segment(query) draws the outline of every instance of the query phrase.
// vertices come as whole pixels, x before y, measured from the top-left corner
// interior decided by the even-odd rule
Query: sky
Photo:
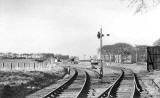
[[[97,38],[97,33],[102,26],[103,34],[110,34],[110,36],[103,36],[103,45],[116,44],[114,43],[123,42],[128,43],[134,46],[137,45],[152,45],[154,41],[160,38],[160,31],[159,27],[160,21],[160,7],[158,6],[142,14],[134,14],[134,9],[127,7],[128,3],[122,0],[0,0],[0,52],[30,53],[47,52],[58,54],[62,54],[75,56],[84,57],[84,55],[89,56],[97,55],[97,51],[99,47],[99,41]]]

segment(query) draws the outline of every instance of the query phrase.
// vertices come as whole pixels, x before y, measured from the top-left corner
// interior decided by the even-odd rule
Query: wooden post
[[[24,64],[24,71],[25,69],[25,62]]]
[[[30,69],[30,62],[28,65],[29,71]]]
[[[3,61],[2,67],[4,68],[4,63]]]
[[[19,68],[19,61],[18,63],[18,70]]]
[[[34,63],[34,71],[35,69],[35,61]]]
[[[12,69],[12,61],[11,63],[11,71]]]

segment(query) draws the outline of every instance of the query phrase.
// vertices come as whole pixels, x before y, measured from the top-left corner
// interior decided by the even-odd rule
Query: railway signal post
[[[103,75],[103,70],[102,57],[102,36],[103,38],[104,34],[102,34],[102,28],[101,28],[97,35],[98,39],[100,39],[100,72],[99,76],[100,74],[99,78],[102,79]]]
[[[101,79],[102,81],[103,75],[103,68],[102,55],[102,38],[104,35],[102,32],[102,28],[100,28],[100,30],[97,35],[98,39],[100,39],[100,70],[99,79]],[[109,36],[109,34],[106,35]]]

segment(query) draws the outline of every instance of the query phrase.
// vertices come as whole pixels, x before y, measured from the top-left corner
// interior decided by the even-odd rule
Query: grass
[[[20,70],[16,71],[10,70],[5,71],[1,70],[0,73],[0,98],[25,98],[26,95],[33,93],[38,90],[39,90],[56,82],[57,80],[62,79],[66,72],[64,69],[57,69],[56,72],[54,68],[53,70],[47,71],[28,71]],[[34,62],[35,61],[25,59],[21,60],[10,60],[6,59],[8,60],[0,60],[1,68],[3,62],[5,63],[5,67],[7,68],[11,67],[9,65],[12,61],[12,63],[14,67],[17,66],[17,63],[22,64],[20,67],[23,66],[23,63],[26,63],[26,68],[28,63],[32,63],[30,64],[36,63],[36,66],[38,66],[41,64]]]
[[[37,72],[34,71],[30,72],[26,72],[28,73],[20,72],[0,72],[1,79],[0,82],[1,80],[0,89],[1,89],[0,96],[1,94],[0,98],[25,98],[26,95],[30,94],[47,86],[49,86],[49,85],[54,83],[59,79],[63,77],[65,73],[62,73],[58,75],[58,74],[51,73]]]

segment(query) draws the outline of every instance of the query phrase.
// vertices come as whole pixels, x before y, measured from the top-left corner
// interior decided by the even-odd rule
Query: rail
[[[42,98],[56,98],[56,96],[57,96],[65,89],[70,85],[71,85],[74,80],[75,80],[78,75],[77,69],[76,71],[75,69],[74,75],[67,81],[61,85],[53,91],[49,93],[45,96]]]
[[[125,71],[121,70],[121,74],[114,83],[107,88],[103,93],[98,96],[98,98],[110,97],[111,91],[111,89],[112,91],[115,86],[116,85],[120,82],[124,74],[124,72]]]
[[[133,74],[134,78],[134,89],[132,94],[130,98],[140,98],[141,87],[139,87],[138,79],[137,78],[135,73]]]
[[[90,78],[89,74],[85,71],[85,81],[82,87],[82,88],[76,98],[87,98],[87,94],[90,86]]]

